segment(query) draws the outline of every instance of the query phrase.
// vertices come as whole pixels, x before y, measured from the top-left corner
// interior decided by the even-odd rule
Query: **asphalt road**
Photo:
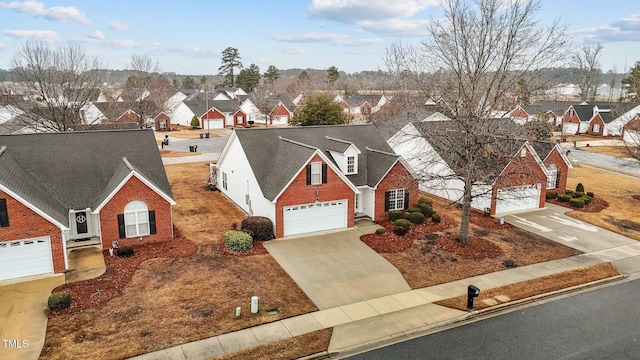
[[[638,311],[638,299],[640,295],[640,279],[607,287],[516,311],[375,350],[347,358],[352,360],[401,359],[583,359],[640,359],[640,311]]]
[[[622,159],[591,152],[573,149],[569,149],[568,157],[571,159],[591,163],[602,166],[619,169],[623,171],[630,172],[640,175],[640,162],[630,159]]]

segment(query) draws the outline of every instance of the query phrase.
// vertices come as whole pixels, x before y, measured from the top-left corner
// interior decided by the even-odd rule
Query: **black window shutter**
[[[307,165],[306,168],[306,185],[311,185],[311,165]]]
[[[561,176],[561,172],[559,171],[557,171],[556,175],[555,188],[559,188],[560,186]]]
[[[409,191],[407,190],[405,190],[404,201],[404,208],[405,210],[409,208]]]
[[[322,164],[322,183],[325,184],[327,183],[327,164],[325,163],[326,164]]]
[[[0,199],[0,227],[5,227],[9,226],[9,219],[8,214],[7,203],[6,199]]]
[[[155,211],[151,210],[149,211],[148,212],[149,220],[150,234],[156,234],[156,228]]]
[[[385,192],[384,209],[385,212],[388,212],[390,207],[389,200],[389,192]]]
[[[117,217],[118,221],[119,237],[120,238],[126,238],[125,224],[124,219],[124,214],[118,214]]]

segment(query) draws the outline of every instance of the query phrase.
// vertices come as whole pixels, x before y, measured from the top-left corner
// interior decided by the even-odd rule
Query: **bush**
[[[431,218],[433,223],[440,223],[441,221],[441,216],[439,214],[435,213],[431,216]]]
[[[567,189],[566,191],[565,189],[565,194],[572,196],[570,197],[575,197],[575,192],[571,190]]]
[[[596,195],[592,192],[587,192],[586,195],[593,199],[595,196]]]
[[[274,233],[273,224],[269,218],[261,216],[250,216],[242,220],[240,227],[242,231],[246,232],[250,231],[254,240],[269,240],[274,237]]]
[[[124,257],[130,257],[134,255],[134,249],[130,246],[126,245],[118,248],[117,249],[117,256],[121,258]]]
[[[398,219],[394,221],[394,225],[397,227],[397,226],[404,227],[407,231],[408,229],[409,231],[411,222],[409,220],[405,219]]]
[[[253,249],[253,240],[250,235],[244,232],[235,230],[228,230],[224,235],[224,244],[225,248],[229,251],[236,252],[244,252]]]
[[[582,199],[584,202],[585,206],[590,204],[589,203],[592,201],[592,198],[586,195],[582,196],[578,199]]]
[[[423,203],[419,203],[419,204],[415,206],[420,209],[422,214],[426,217],[430,217],[434,212],[432,205],[427,204]]]
[[[65,309],[69,307],[71,303],[71,299],[70,295],[66,292],[57,292],[50,295],[48,299],[48,306],[51,310],[56,311],[60,311]]]
[[[403,216],[403,212],[400,210],[392,210],[388,212],[389,217],[391,221],[396,221],[397,219],[401,219]]]
[[[422,212],[421,208],[420,208],[416,206],[412,207],[411,207],[406,210],[406,212],[417,212],[421,213]]]
[[[580,197],[584,196],[585,194],[584,192],[580,192],[576,191],[575,193],[575,197],[579,198]]]
[[[425,196],[420,196],[418,200],[418,204],[420,204],[432,206],[433,204],[432,200]]]
[[[416,224],[421,224],[423,223],[425,219],[425,215],[421,212],[409,212],[405,213],[404,218],[410,221],[411,223]]]
[[[385,228],[381,227],[380,227],[375,230],[375,234],[380,235],[385,233],[386,232]]]
[[[192,128],[198,128],[200,124],[199,121],[198,117],[195,115],[194,115],[191,120],[190,124]]]
[[[582,183],[578,183],[576,187],[576,192],[580,192],[584,193],[585,192],[584,187]]]
[[[395,226],[393,231],[394,233],[395,234],[399,236],[404,236],[408,231],[409,230],[402,226]]]
[[[568,194],[558,194],[557,196],[557,200],[561,202],[569,202],[569,200],[573,198],[572,195]]]
[[[556,199],[558,197],[558,193],[557,192],[549,191],[546,194],[546,199]]]
[[[571,198],[569,201],[570,206],[578,208],[583,208],[585,205],[585,203],[583,199],[579,198]]]

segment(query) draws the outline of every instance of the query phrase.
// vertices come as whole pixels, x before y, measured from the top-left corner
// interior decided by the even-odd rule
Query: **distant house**
[[[611,104],[609,103],[598,102],[590,103],[583,102],[583,103],[570,105],[563,115],[562,120],[562,132],[565,134],[576,134],[585,133],[590,130],[590,126],[591,120],[598,116],[602,117],[602,114],[611,112]],[[601,132],[602,130],[596,127],[597,132]]]
[[[332,126],[282,127],[247,129],[235,129],[228,141],[216,165],[217,171],[216,183],[219,190],[247,213],[267,217],[274,223],[276,238],[312,232],[353,227],[356,216],[368,217],[377,221],[387,219],[389,210],[404,209],[418,200],[417,184],[406,164],[387,144],[372,125],[336,125]]]
[[[619,136],[623,135],[623,131],[626,124],[637,116],[640,112],[640,104],[618,103],[618,106],[625,104],[627,106],[614,113],[614,117],[617,113],[617,116],[610,122],[604,125],[604,129],[603,136]]]
[[[174,202],[153,132],[149,130],[118,130],[114,131],[84,131],[0,136],[0,281],[40,274],[63,272],[69,268],[68,254],[73,249],[82,246],[98,246],[103,249],[111,248],[116,241],[123,245],[173,238],[172,207]]]
[[[333,100],[341,105],[344,114],[356,117],[363,116],[367,117],[381,109],[384,105],[388,103],[388,99],[383,95],[354,94],[353,96],[345,97],[338,95]]]
[[[220,129],[230,127],[243,127],[247,125],[249,120],[249,114],[242,109],[239,100],[231,100],[226,92],[217,91],[208,93],[202,92],[193,93],[186,97],[181,104],[177,106],[170,120],[173,125],[191,126],[191,121],[194,116],[197,117],[201,128],[206,129]]]
[[[632,118],[625,124],[623,128],[622,133],[623,140],[627,143],[633,144],[635,146],[640,145],[640,114],[637,114]]]

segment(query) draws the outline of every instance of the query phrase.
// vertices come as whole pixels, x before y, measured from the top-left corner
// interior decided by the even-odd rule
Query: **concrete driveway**
[[[274,240],[263,243],[268,251],[316,305],[321,310],[340,306],[411,290],[398,270],[359,239],[363,233],[356,228],[342,231],[318,233],[313,235]]]
[[[585,252],[590,252],[638,243],[637,241],[570,217],[564,214],[570,210],[564,207],[547,203],[545,209],[524,213],[513,214],[504,216],[506,222],[515,226],[573,248]]]
[[[44,344],[47,322],[46,310],[48,298],[54,288],[65,283],[65,274],[35,277],[33,280],[17,282],[0,282],[0,357],[4,360],[13,360],[38,359]]]

